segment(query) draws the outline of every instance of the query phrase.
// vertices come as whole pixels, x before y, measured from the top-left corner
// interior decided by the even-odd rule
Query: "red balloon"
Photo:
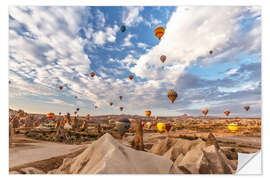
[[[63,86],[59,86],[59,90],[62,90],[63,88]]]

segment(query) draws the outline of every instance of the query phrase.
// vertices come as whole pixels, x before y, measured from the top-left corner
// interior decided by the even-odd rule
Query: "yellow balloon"
[[[159,132],[163,132],[167,129],[164,128],[166,128],[166,124],[164,123],[158,123],[157,126],[157,130],[158,128]]]
[[[228,125],[228,129],[232,132],[236,132],[239,128],[237,124],[233,123],[232,123]]]

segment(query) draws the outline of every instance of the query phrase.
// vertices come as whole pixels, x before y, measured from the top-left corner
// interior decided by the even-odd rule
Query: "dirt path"
[[[88,145],[70,145],[58,143],[42,141],[33,140],[25,137],[19,136],[14,138],[14,142],[15,142],[9,149],[9,168],[22,165],[28,163],[39,161],[67,154],[74,152],[86,147]]]

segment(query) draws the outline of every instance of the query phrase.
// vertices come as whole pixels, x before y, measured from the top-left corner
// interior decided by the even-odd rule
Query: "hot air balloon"
[[[124,108],[122,107],[120,107],[120,111],[123,111]]]
[[[95,109],[99,107],[95,105],[94,107]]]
[[[59,116],[61,116],[61,112],[59,112]]]
[[[158,119],[158,115],[157,117],[156,115],[154,119],[157,121]]]
[[[128,132],[130,127],[130,122],[128,118],[123,118],[115,122],[116,127],[115,125],[116,130],[121,134],[122,137],[124,134],[124,133]]]
[[[150,110],[146,110],[145,113],[147,117],[150,117],[151,113],[151,111]]]
[[[73,98],[77,99],[79,97],[76,96]]]
[[[112,106],[113,104],[113,102],[110,102],[109,105]]]
[[[250,108],[250,106],[245,106],[244,108],[247,112]]]
[[[149,129],[152,127],[152,123],[150,122],[148,122],[145,124],[146,128],[150,128]]]
[[[48,118],[46,119],[53,120],[55,115],[55,114],[51,112],[49,113],[47,113],[46,117]]]
[[[158,26],[154,31],[155,36],[160,40],[164,34],[165,33],[165,29],[161,26]]]
[[[123,32],[127,31],[126,30],[126,27],[123,25],[120,26],[120,31]]]
[[[92,71],[90,74],[91,77],[94,77],[95,75],[94,71],[93,73]]]
[[[202,112],[204,115],[205,117],[207,115],[208,111],[208,109],[204,108],[203,107]]]
[[[132,80],[133,79],[133,75],[129,75],[129,79]]]
[[[9,79],[9,84],[11,84],[11,81]]]
[[[120,100],[122,100],[123,96],[119,96]]]
[[[77,111],[75,111],[74,113],[76,116],[77,112]]]
[[[169,90],[168,93],[168,97],[171,101],[173,104],[174,102],[177,97],[177,93],[173,90]]]
[[[209,54],[212,54],[214,52],[211,50],[210,49]]]
[[[157,121],[153,121],[152,126],[157,126]]]
[[[160,58],[160,59],[162,62],[163,64],[166,60],[166,56],[164,55],[163,54]]]
[[[157,126],[158,131],[161,133],[165,131],[166,129],[166,124],[164,123],[158,123]]]
[[[81,108],[76,108],[76,111],[79,111],[80,109]]]
[[[143,122],[141,122],[142,127],[144,127],[145,123]]]
[[[59,90],[62,90],[63,88],[64,87],[60,85],[59,88]]]
[[[234,133],[235,132],[239,129],[238,125],[234,123],[232,123],[228,125],[228,129],[232,132]]]
[[[167,123],[166,122],[165,127],[166,131],[169,132],[171,128],[171,124]]]
[[[227,117],[229,116],[230,112],[229,110],[225,110],[224,113]]]

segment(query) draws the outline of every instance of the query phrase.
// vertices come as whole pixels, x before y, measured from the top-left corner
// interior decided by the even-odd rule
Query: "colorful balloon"
[[[134,76],[133,75],[129,75],[129,79],[132,80]]]
[[[202,112],[204,115],[205,117],[207,115],[208,111],[208,109],[204,108],[203,107]]]
[[[165,29],[161,26],[158,26],[154,31],[155,36],[160,40],[164,34],[165,33]]]
[[[74,113],[76,116],[77,112],[77,111],[75,111]]]
[[[158,123],[157,126],[158,131],[160,132],[164,132],[166,129],[166,124],[164,123]]]
[[[147,117],[150,117],[151,113],[151,111],[150,110],[146,110],[145,113]]]
[[[166,123],[165,126],[166,132],[169,132],[172,126],[170,125],[172,124]]]
[[[94,71],[93,73],[92,71],[90,74],[91,77],[94,77],[95,75]]]
[[[227,117],[229,116],[230,112],[229,110],[225,110],[224,113]]]
[[[173,90],[169,90],[168,95],[169,100],[170,99],[173,104],[174,102],[177,97],[177,93]]]
[[[143,122],[141,122],[142,127],[144,127],[145,123]]]
[[[244,108],[247,112],[250,108],[250,106],[245,106]]]
[[[232,132],[234,133],[235,132],[239,129],[238,125],[234,123],[232,123],[228,125],[228,129]]]
[[[59,90],[62,90],[63,88],[63,86],[59,86]]]
[[[146,128],[150,128],[149,129],[152,127],[152,123],[150,122],[148,122],[145,124]]]
[[[127,31],[126,30],[126,27],[123,25],[120,26],[120,31],[123,32]]]
[[[163,54],[160,58],[160,59],[162,62],[163,64],[166,60],[166,56],[164,55]]]
[[[46,117],[48,118],[46,119],[53,120],[55,115],[55,114],[51,112],[49,113],[47,113]]]

